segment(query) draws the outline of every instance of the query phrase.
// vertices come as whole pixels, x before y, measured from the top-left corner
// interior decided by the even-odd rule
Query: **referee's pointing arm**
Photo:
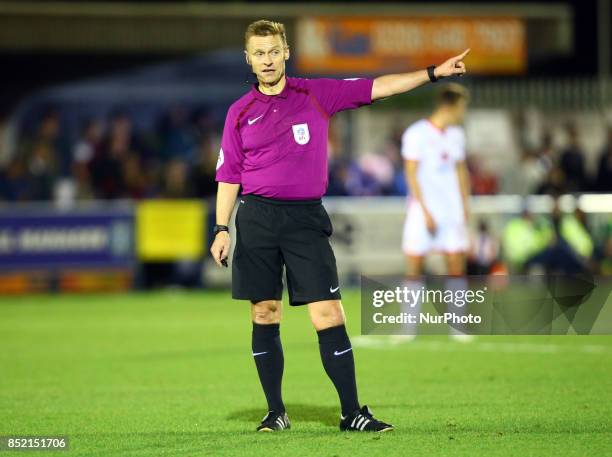
[[[384,75],[374,79],[372,91],[372,101],[406,92],[416,88],[429,81],[434,82],[441,78],[457,75],[461,76],[467,71],[463,60],[470,50],[468,47],[462,54],[449,59],[439,66],[432,66],[427,69],[409,73]]]

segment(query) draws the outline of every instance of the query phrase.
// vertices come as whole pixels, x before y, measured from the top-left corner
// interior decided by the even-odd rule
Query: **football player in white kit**
[[[447,274],[453,276],[463,275],[465,271],[465,252],[468,247],[468,240],[466,224],[469,211],[469,177],[465,161],[465,133],[459,125],[463,121],[468,101],[467,89],[457,84],[446,84],[437,95],[435,110],[430,117],[416,122],[405,131],[402,137],[402,155],[405,160],[405,170],[409,188],[409,194],[406,219],[404,227],[402,247],[407,259],[407,272],[409,276],[422,275],[424,256],[433,251],[441,252],[446,258]]]
[[[460,125],[463,121],[468,101],[468,91],[459,84],[450,83],[443,86],[437,94],[435,108],[431,115],[412,124],[402,135],[402,155],[405,160],[405,172],[409,190],[406,219],[404,225],[402,246],[407,262],[407,278],[405,286],[419,290],[422,286],[423,262],[426,255],[432,252],[442,253],[445,257],[448,277],[444,288],[451,290],[468,288],[465,277],[465,253],[468,248],[467,222],[469,211],[469,197],[470,191],[469,176],[465,160],[465,133]],[[451,328],[451,335],[462,341],[472,340],[470,336],[465,334],[459,329]],[[412,335],[395,341],[409,340],[415,336],[416,330],[414,326],[404,331]],[[420,303],[410,312],[419,314]],[[461,314],[462,309],[452,309]]]

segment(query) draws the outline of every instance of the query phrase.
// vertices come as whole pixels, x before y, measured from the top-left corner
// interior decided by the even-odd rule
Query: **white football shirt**
[[[426,206],[437,223],[452,222],[463,222],[463,209],[459,183],[456,171],[456,166],[458,162],[465,160],[465,135],[463,129],[457,126],[451,126],[442,130],[425,118],[416,122],[406,129],[402,137],[402,145],[401,152],[404,159],[418,161],[417,180]],[[417,202],[411,198],[411,203]]]

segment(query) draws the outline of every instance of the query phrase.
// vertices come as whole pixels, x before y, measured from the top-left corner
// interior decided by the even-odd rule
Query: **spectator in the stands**
[[[73,161],[72,170],[75,181],[77,198],[82,199],[86,199],[93,198],[94,195],[92,187],[89,167],[96,154],[101,142],[103,133],[103,125],[101,121],[97,119],[88,119],[84,123],[79,140],[75,144],[72,151],[72,157]]]
[[[553,167],[556,160],[556,153],[553,142],[553,136],[551,130],[545,130],[542,136],[542,139],[540,147],[537,151],[537,155],[540,168],[544,174],[548,173]]]
[[[189,179],[190,187],[193,191],[193,196],[199,198],[208,198],[216,195],[217,185],[215,179],[217,156],[217,152],[213,148],[212,138],[204,137],[200,139],[197,150],[197,156],[196,161],[191,170]]]
[[[367,171],[362,170],[358,163],[349,160],[347,168],[346,182],[345,182],[348,193],[351,196],[375,196],[380,195],[382,191],[382,187],[381,183],[377,181],[376,177]]]
[[[612,126],[609,125],[607,135],[607,142],[601,152],[599,157],[595,187],[597,192],[612,192]]]
[[[74,145],[72,157],[74,162],[77,163],[86,165],[90,163],[100,145],[104,131],[102,121],[98,119],[87,119],[83,124],[80,137]]]
[[[374,175],[369,172],[363,170],[358,163],[346,157],[335,156],[330,161],[328,167],[328,186],[326,195],[331,196],[367,196],[380,195],[382,187]]]
[[[389,154],[381,154],[367,153],[359,156],[358,164],[364,178],[363,183],[366,183],[368,179],[372,179],[373,183],[365,195],[390,195],[393,193],[395,180],[395,168]]]
[[[335,160],[330,162],[328,170],[328,186],[326,195],[331,196],[347,196],[349,195],[347,187],[348,175],[348,170],[350,165],[348,160]]]
[[[53,198],[54,185],[57,178],[62,175],[69,161],[64,154],[65,145],[60,136],[60,118],[58,112],[52,109],[45,112],[37,127],[33,136],[24,138],[21,143],[21,149],[17,152],[25,158],[30,186],[28,193],[30,199],[37,200],[48,200]]]
[[[549,130],[545,130],[541,138],[540,145],[536,148],[530,148],[527,141],[523,141],[524,146],[521,153],[517,167],[505,167],[499,170],[503,176],[506,191],[518,193],[523,196],[535,193],[540,189],[546,180],[553,166],[555,159],[555,152],[553,146],[552,134]]]
[[[401,140],[405,127],[399,119],[391,130],[391,134],[383,149],[383,154],[388,157],[392,164],[394,169],[394,173],[391,185],[384,190],[384,195],[407,195],[408,191],[405,175],[404,160],[401,154]]]
[[[579,136],[577,126],[573,123],[566,124],[566,132],[568,139],[568,146],[562,152],[560,158],[560,167],[564,174],[566,183],[567,191],[572,192],[580,192],[588,190],[587,185],[587,178],[585,170],[585,164],[584,153],[579,143]]]
[[[549,170],[545,170],[537,152],[528,150],[522,152],[517,169],[506,169],[507,177],[516,187],[517,192],[524,196],[536,192],[542,185],[545,180]]]
[[[27,165],[24,157],[16,155],[6,166],[0,173],[0,198],[9,201],[26,201],[31,199],[30,189],[31,191],[29,176],[27,170]]]
[[[467,268],[468,274],[480,275],[484,275],[488,274],[498,257],[499,251],[499,242],[489,229],[488,223],[484,219],[478,220],[478,228],[476,232],[470,236],[470,246],[467,261]]]
[[[164,176],[161,197],[171,199],[181,199],[191,197],[191,192],[188,183],[188,171],[186,161],[176,158],[168,162],[164,170]]]
[[[215,121],[212,116],[209,112],[207,108],[203,107],[194,110],[191,122],[193,125],[194,131],[198,142],[205,138],[210,137],[212,133],[216,131],[220,131],[220,127],[215,124]]]
[[[112,117],[108,134],[103,140],[98,152],[90,164],[90,171],[95,195],[99,198],[108,199],[121,198],[125,196],[124,192],[126,187],[124,163],[129,156],[140,157],[140,152],[137,148],[137,144],[132,131],[132,122],[129,116],[123,112],[119,112]]]
[[[471,190],[473,195],[492,195],[497,193],[498,187],[498,181],[496,176],[485,169],[477,156],[468,156],[467,161],[470,177]]]
[[[591,258],[594,248],[593,242],[587,226],[584,214],[577,210],[572,214],[563,214],[560,210],[556,201],[550,217],[552,231],[547,244],[544,249],[528,259],[524,266],[528,270],[535,265],[542,266],[547,273],[557,273],[572,274],[586,272],[591,269]]]
[[[511,272],[519,273],[523,272],[526,261],[530,258],[543,250],[549,242],[551,236],[548,222],[544,219],[536,217],[525,207],[520,216],[513,217],[504,228],[502,236],[502,247],[503,257]]]
[[[21,145],[23,148],[21,152],[25,152],[26,156],[36,144],[43,144],[53,151],[53,156],[59,161],[65,145],[60,136],[61,130],[60,117],[58,111],[54,109],[47,109],[43,114],[36,127],[33,135],[27,135],[21,139]]]
[[[167,115],[163,117],[160,127],[161,143],[161,156],[164,161],[170,160],[176,158],[192,163],[195,158],[196,145],[195,130],[189,122],[189,112],[183,105],[178,105],[171,108]]]
[[[151,193],[153,190],[149,184],[149,174],[147,170],[143,170],[142,162],[139,156],[133,153],[125,156],[121,161],[121,171],[123,182],[123,188],[120,197],[132,199],[140,199],[152,196]]]
[[[54,185],[59,175],[59,160],[50,144],[43,142],[35,142],[27,157],[28,163],[29,185],[29,197],[33,200],[51,200],[53,197]]]
[[[547,178],[537,190],[537,194],[547,194],[555,196],[555,197],[560,195],[569,191],[566,180],[565,175],[561,167],[557,166],[553,166],[547,177]]]

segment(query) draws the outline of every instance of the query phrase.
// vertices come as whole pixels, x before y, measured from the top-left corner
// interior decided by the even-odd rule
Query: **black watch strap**
[[[220,232],[225,231],[229,232],[229,230],[228,226],[218,224],[214,226],[213,231],[213,232],[215,236]]]
[[[435,83],[436,82],[437,82],[439,78],[436,77],[434,71],[436,67],[435,65],[430,65],[432,66],[427,67],[427,71],[430,81]]]

